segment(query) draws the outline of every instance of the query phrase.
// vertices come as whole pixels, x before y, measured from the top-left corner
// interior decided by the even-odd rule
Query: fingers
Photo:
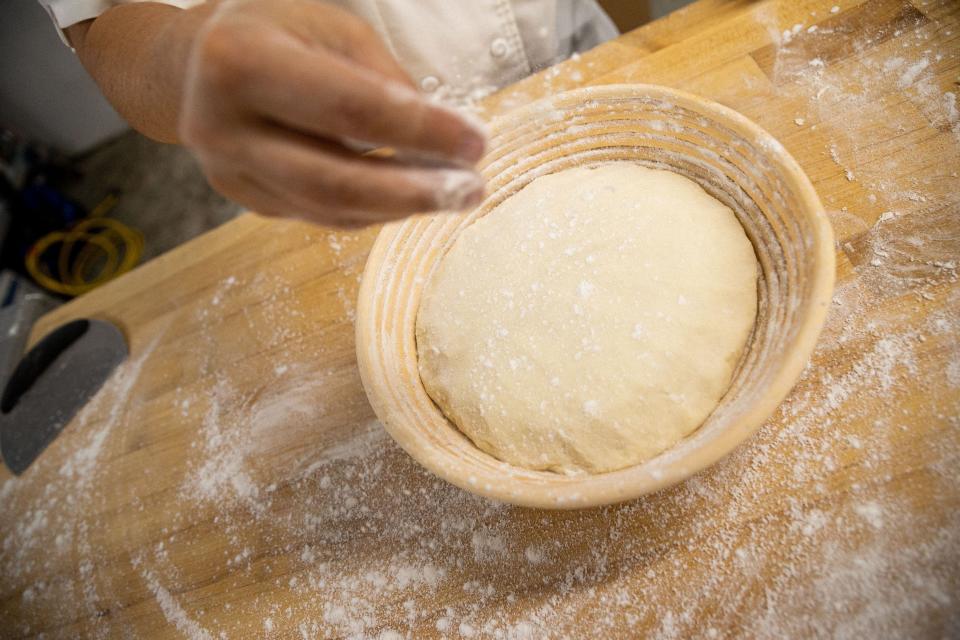
[[[264,126],[238,153],[236,160],[239,166],[248,167],[298,208],[310,211],[343,210],[370,223],[379,222],[414,213],[438,210],[458,210],[478,203],[484,195],[483,180],[472,171],[452,168],[433,168],[410,166],[387,159],[358,156],[336,145],[315,140],[305,136]]]
[[[290,219],[298,219],[314,223],[321,222],[326,226],[354,229],[374,224],[368,216],[358,212],[334,208],[319,209],[315,207],[310,209],[298,208],[291,203],[288,198],[276,191],[268,182],[241,171],[221,169],[208,174],[208,180],[218,191],[244,207],[263,216]]]
[[[317,141],[299,134],[275,130],[272,126],[262,125],[255,134],[242,143],[213,156],[217,160],[207,161],[208,177],[214,188],[242,204],[264,214],[299,218],[335,226],[361,226],[388,221],[414,213],[436,210],[458,210],[478,203],[483,198],[484,188],[482,180],[474,172],[462,169],[413,167],[385,159],[359,157],[336,145]]]
[[[221,63],[219,82],[226,83],[225,89],[237,95],[253,112],[299,131],[336,140],[348,138],[415,152],[460,163],[473,164],[483,155],[486,135],[472,123],[450,110],[426,101],[413,90],[327,50],[304,47],[295,40],[270,32],[261,34],[256,39],[257,55],[249,55],[248,51],[230,53]]]
[[[297,218],[305,217],[305,212],[295,210],[290,203],[280,196],[264,182],[239,170],[223,167],[208,167],[205,172],[209,184],[220,193],[246,208],[265,216]]]
[[[407,74],[387,48],[375,30],[363,21],[355,18],[350,13],[350,21],[351,27],[341,31],[345,34],[342,47],[335,48],[340,54],[373,71],[413,89],[414,85]]]

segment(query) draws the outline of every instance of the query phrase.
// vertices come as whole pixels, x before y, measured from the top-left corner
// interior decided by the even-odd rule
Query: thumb
[[[327,6],[326,11],[335,11],[335,20],[330,20],[330,14],[316,16],[322,20],[318,26],[325,34],[323,40],[329,50],[359,65],[411,88],[416,89],[414,83],[394,56],[377,31],[365,21],[348,11],[335,7]]]

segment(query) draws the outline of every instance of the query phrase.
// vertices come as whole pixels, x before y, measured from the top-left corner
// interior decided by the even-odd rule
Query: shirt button
[[[421,79],[420,86],[424,92],[431,93],[435,91],[439,88],[440,82],[438,78],[434,76],[427,76]]]
[[[506,40],[502,38],[498,38],[493,40],[490,47],[490,53],[495,58],[504,58],[509,52],[509,46]]]

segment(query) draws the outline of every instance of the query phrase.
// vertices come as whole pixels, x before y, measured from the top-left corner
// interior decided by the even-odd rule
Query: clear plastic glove
[[[211,15],[198,32],[189,56],[178,128],[181,141],[195,152],[210,183],[226,196],[264,215],[302,218],[330,226],[355,227],[392,220],[412,213],[471,206],[483,197],[483,181],[470,167],[482,156],[486,140],[481,128],[447,108],[423,100],[372,28],[351,13],[315,0],[226,0]],[[358,146],[396,148],[394,158],[375,158],[358,153]],[[418,158],[419,163],[401,162],[399,158]]]

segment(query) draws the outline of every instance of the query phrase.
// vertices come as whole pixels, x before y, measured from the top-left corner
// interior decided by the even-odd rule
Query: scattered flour
[[[928,59],[923,59],[913,64],[909,65],[899,78],[897,84],[902,89],[912,85],[920,75],[930,64]],[[900,60],[899,58],[894,60]]]
[[[827,31],[779,27],[775,85],[790,99],[813,101],[831,159],[875,197],[858,199],[862,207],[873,206],[875,225],[847,239],[841,249],[853,272],[838,288],[817,352],[794,390],[764,427],[733,454],[683,484],[621,506],[554,514],[491,503],[446,484],[419,467],[384,434],[365,406],[331,403],[337,385],[358,384],[349,365],[328,376],[336,359],[350,360],[354,286],[336,292],[343,314],[333,328],[347,345],[338,354],[296,353],[247,372],[242,363],[200,359],[207,392],[171,403],[193,445],[186,460],[163,470],[142,459],[144,473],[166,473],[161,484],[179,489],[140,496],[104,481],[98,462],[135,442],[122,438],[143,413],[139,402],[94,403],[64,437],[76,438],[75,452],[59,466],[37,461],[40,489],[27,479],[7,479],[0,487],[0,503],[25,517],[0,520],[0,584],[5,601],[17,608],[13,634],[28,635],[84,617],[98,621],[77,634],[103,638],[120,632],[144,596],[155,615],[189,638],[278,636],[364,638],[566,638],[589,631],[594,637],[836,637],[953,637],[960,625],[960,509],[956,491],[960,478],[960,296],[956,294],[958,239],[942,230],[956,228],[957,196],[940,183],[898,176],[895,157],[874,164],[843,128],[849,118],[876,107],[871,90],[892,81],[933,121],[958,126],[956,94],[934,90],[931,56],[918,47],[871,58],[864,41],[860,85],[853,87],[804,46]],[[277,290],[276,304],[246,317],[243,338],[258,345],[296,350],[306,310],[284,305],[286,284],[260,276],[210,300],[226,308],[251,285]],[[122,531],[130,574],[111,581],[98,545],[112,509],[142,509],[146,499],[162,505],[147,531]],[[931,389],[928,359],[935,349],[946,353],[948,365],[938,374],[954,393],[908,394],[904,382]],[[149,352],[112,379],[106,398],[136,397],[136,380]],[[352,240],[330,235],[326,241],[346,272],[359,277],[362,260],[351,262]],[[923,435],[931,459],[917,460],[913,424],[938,425]],[[922,322],[905,331],[901,317],[905,299]],[[561,89],[567,73],[552,72],[534,80]],[[909,124],[894,113],[885,124],[893,128]],[[76,566],[68,576],[49,567]]]
[[[141,576],[160,607],[166,620],[170,623],[179,631],[191,640],[213,640],[214,636],[201,627],[197,622],[193,620],[164,586],[159,581],[155,574],[148,569],[140,571]],[[135,560],[134,566],[141,564]]]
[[[873,501],[862,503],[854,506],[854,511],[874,528],[880,530],[883,526],[883,509],[879,504]]]

